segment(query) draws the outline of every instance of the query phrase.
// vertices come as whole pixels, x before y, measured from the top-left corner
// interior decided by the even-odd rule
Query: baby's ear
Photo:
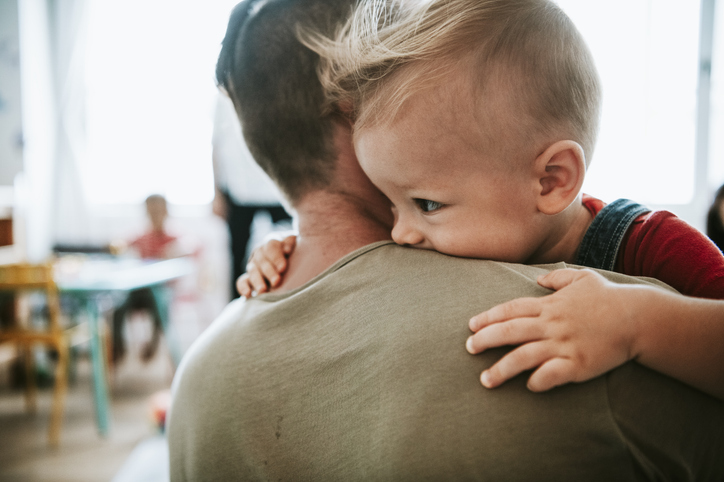
[[[569,140],[561,140],[551,145],[536,159],[534,164],[535,174],[539,181],[539,192],[537,198],[537,204],[540,212],[551,215],[560,213],[573,203],[580,192],[585,176],[586,167],[583,149],[577,142]]]

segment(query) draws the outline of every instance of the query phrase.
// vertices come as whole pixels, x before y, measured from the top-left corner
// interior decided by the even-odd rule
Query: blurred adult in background
[[[717,191],[714,201],[710,207],[707,218],[706,234],[719,248],[724,253],[724,184]]]
[[[232,102],[224,92],[220,91],[216,106],[212,144],[212,155],[215,185],[215,197],[213,203],[213,212],[226,220],[229,228],[232,266],[230,283],[231,297],[235,298],[239,296],[235,288],[235,280],[245,272],[247,246],[251,236],[252,223],[258,211],[268,211],[273,224],[292,219],[280,203],[281,196],[276,186],[254,161],[243,139],[240,124]]]

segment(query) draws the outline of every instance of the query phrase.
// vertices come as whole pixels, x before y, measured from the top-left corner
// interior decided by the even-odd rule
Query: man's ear
[[[551,145],[541,154],[536,159],[534,164],[535,174],[539,183],[539,190],[537,198],[537,207],[540,212],[551,215],[560,213],[573,203],[580,192],[585,176],[586,167],[583,149],[577,142],[569,140],[561,140]]]

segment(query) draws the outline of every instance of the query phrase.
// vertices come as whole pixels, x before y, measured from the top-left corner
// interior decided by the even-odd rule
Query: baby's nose
[[[394,242],[401,245],[416,245],[423,242],[424,238],[420,232],[413,227],[397,218],[394,225],[391,235]]]

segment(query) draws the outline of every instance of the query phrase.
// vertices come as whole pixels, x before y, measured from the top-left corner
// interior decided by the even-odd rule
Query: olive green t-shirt
[[[479,374],[507,352],[502,347],[473,357],[465,351],[470,316],[520,296],[541,296],[549,293],[534,281],[546,268],[456,258],[381,241],[350,254],[304,286],[293,291],[233,302],[192,347],[177,372],[168,431],[172,480],[376,481],[465,480],[521,481],[724,480],[724,403],[632,362],[587,383],[571,384],[538,395],[525,389],[526,373],[491,391],[479,385]],[[635,282],[632,278],[609,274],[614,281]]]

